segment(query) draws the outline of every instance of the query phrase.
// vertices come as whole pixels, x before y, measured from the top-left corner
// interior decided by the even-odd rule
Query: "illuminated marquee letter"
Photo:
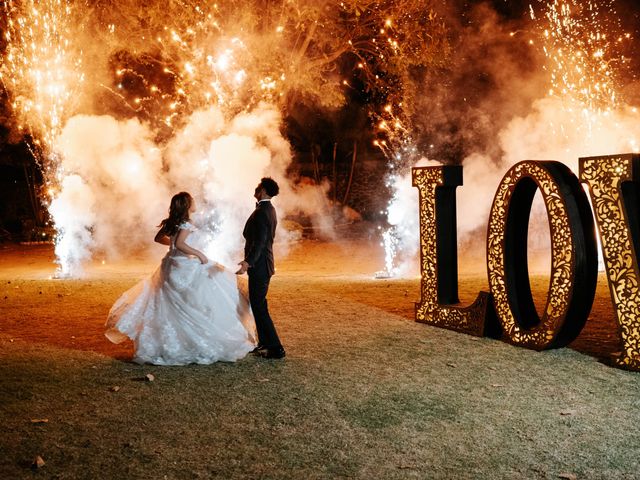
[[[421,302],[416,304],[416,321],[477,336],[488,335],[495,336],[499,335],[499,328],[492,313],[490,295],[481,291],[473,304],[467,307],[454,306],[450,304],[458,303],[456,208],[455,188],[462,184],[462,166],[443,166],[441,167],[421,167],[412,169],[412,183],[419,191],[421,286]]]
[[[487,264],[490,287],[498,317],[510,343],[538,350],[565,346],[577,337],[586,321],[593,302],[597,278],[597,255],[593,219],[587,197],[578,180],[568,167],[556,161],[525,161],[515,165],[505,174],[496,192],[489,220],[487,240]],[[533,302],[529,279],[527,252],[528,225],[532,201],[539,187],[548,215],[551,239],[551,268],[549,289],[546,306],[541,319],[538,315]]]
[[[583,158],[580,159],[580,180],[588,185],[600,236],[607,276],[616,318],[619,324],[623,350],[614,360],[618,366],[634,370],[640,370],[640,278],[638,267],[638,255],[640,251],[640,217],[639,213],[640,169],[640,155],[629,154],[623,155]]]

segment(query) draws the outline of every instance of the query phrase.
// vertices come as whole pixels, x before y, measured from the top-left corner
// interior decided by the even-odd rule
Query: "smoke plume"
[[[191,239],[212,258],[221,263],[231,266],[241,259],[243,223],[254,208],[253,190],[262,176],[270,176],[280,183],[281,192],[273,201],[282,219],[290,213],[301,212],[330,223],[330,217],[324,211],[326,203],[323,187],[292,185],[285,175],[291,159],[290,146],[280,132],[281,115],[273,106],[262,104],[250,112],[241,113],[228,121],[216,107],[194,113],[181,131],[163,148],[156,144],[148,127],[137,120],[117,120],[113,117],[81,115],[73,117],[64,128],[58,142],[64,177],[50,209],[61,234],[56,250],[66,274],[79,274],[83,262],[95,252],[101,252],[111,258],[142,250],[150,244],[160,220],[166,216],[171,195],[185,189],[195,197],[198,211],[194,220],[203,230]],[[295,234],[281,227],[276,237],[284,243],[295,239]]]
[[[455,31],[455,56],[447,71],[431,72],[425,80],[425,89],[418,111],[424,112],[417,120],[421,132],[420,145],[422,151],[428,152],[428,158],[443,164],[463,164],[463,186],[457,189],[458,238],[462,256],[484,265],[487,223],[492,200],[498,184],[505,172],[521,160],[556,160],[567,164],[577,176],[579,157],[640,151],[640,114],[631,101],[638,98],[632,81],[622,78],[626,100],[620,98],[609,108],[597,111],[585,107],[584,102],[570,95],[549,95],[551,62],[541,53],[540,32],[530,18],[508,20],[501,17],[487,4],[482,3],[471,10],[467,16],[468,22]],[[397,228],[395,273],[417,272],[418,235],[417,225],[404,221],[402,230]],[[546,214],[538,194],[533,208],[529,234],[530,255],[547,250],[549,242]],[[407,174],[401,181],[403,187],[396,187],[391,210],[402,211],[407,218],[418,218],[417,191],[405,188],[411,177]]]

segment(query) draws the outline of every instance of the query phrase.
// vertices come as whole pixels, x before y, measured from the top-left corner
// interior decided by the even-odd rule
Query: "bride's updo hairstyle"
[[[167,236],[171,236],[177,233],[179,225],[189,220],[189,211],[193,202],[191,195],[187,192],[180,192],[172,197],[169,212],[169,216],[163,220],[159,226]]]

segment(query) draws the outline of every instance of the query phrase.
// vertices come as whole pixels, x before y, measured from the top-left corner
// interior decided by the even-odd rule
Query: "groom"
[[[254,195],[257,200],[256,208],[247,221],[243,233],[245,239],[244,260],[239,263],[240,269],[235,273],[240,274],[247,272],[249,280],[249,299],[254,316],[258,335],[258,345],[255,350],[260,356],[270,359],[282,359],[285,355],[285,351],[281,344],[268,310],[268,306],[266,297],[271,277],[275,272],[272,247],[277,223],[276,212],[270,200],[279,193],[279,186],[272,178],[264,177],[256,187]]]

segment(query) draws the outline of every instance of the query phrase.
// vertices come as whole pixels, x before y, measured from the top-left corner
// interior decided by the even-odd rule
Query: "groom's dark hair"
[[[271,197],[278,195],[279,191],[279,187],[277,182],[270,177],[263,177],[261,180],[261,185],[264,189],[267,194]]]

